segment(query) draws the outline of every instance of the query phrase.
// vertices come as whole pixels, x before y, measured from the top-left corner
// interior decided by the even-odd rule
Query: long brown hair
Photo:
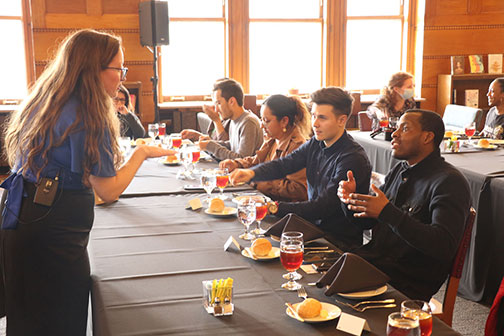
[[[101,79],[101,73],[110,63],[122,47],[120,38],[109,34],[92,30],[81,30],[71,34],[62,42],[54,58],[34,85],[29,94],[20,107],[11,117],[7,125],[5,147],[9,164],[13,167],[17,163],[21,162],[24,176],[28,168],[39,179],[42,169],[48,164],[48,152],[54,147],[60,146],[70,133],[82,130],[82,127],[76,128],[80,123],[85,131],[83,170],[83,183],[87,185],[91,169],[94,164],[101,165],[99,149],[104,141],[111,141],[111,154],[114,158],[114,164],[116,169],[122,161],[117,140],[119,126],[112,100],[106,91]],[[76,119],[60,138],[56,140],[53,129],[60,116],[62,108],[72,95],[78,99],[80,104],[76,112]],[[41,165],[36,163],[37,155],[43,160]]]
[[[394,86],[399,88],[403,86],[406,80],[413,78],[412,74],[405,72],[397,72],[392,75],[387,86],[384,87],[381,91],[381,95],[385,97],[391,104],[393,107],[397,102],[397,98],[398,94],[393,90]]]

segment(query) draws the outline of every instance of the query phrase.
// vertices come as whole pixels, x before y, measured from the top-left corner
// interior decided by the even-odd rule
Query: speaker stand
[[[153,53],[153,77],[150,79],[152,83],[153,87],[153,91],[154,111],[154,123],[159,123],[160,121],[158,102],[158,83],[159,79],[158,74],[158,56],[157,47],[155,44],[152,49],[150,47],[146,47]]]

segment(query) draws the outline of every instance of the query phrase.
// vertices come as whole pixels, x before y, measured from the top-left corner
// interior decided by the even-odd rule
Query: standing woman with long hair
[[[379,121],[381,118],[400,117],[408,110],[416,107],[414,96],[414,86],[413,75],[406,72],[398,72],[393,74],[389,80],[388,85],[381,90],[381,94],[378,98],[367,110],[367,114],[373,121],[373,130],[379,129]]]
[[[80,30],[68,36],[60,46],[54,59],[37,81],[18,111],[11,116],[7,128],[5,146],[12,174],[1,186],[8,190],[2,213],[3,220],[1,234],[1,263],[5,288],[5,305],[8,335],[86,335],[89,290],[91,285],[87,245],[94,216],[94,191],[105,201],[115,200],[128,185],[145,158],[174,154],[170,151],[156,147],[138,146],[126,164],[120,167],[122,160],[117,141],[119,126],[112,98],[116,96],[120,83],[125,80],[127,69],[123,67],[124,57],[120,38],[92,30]]]

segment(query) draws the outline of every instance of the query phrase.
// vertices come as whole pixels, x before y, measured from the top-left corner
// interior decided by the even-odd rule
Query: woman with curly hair
[[[405,111],[416,107],[414,98],[414,80],[411,74],[404,72],[396,72],[390,79],[388,85],[383,88],[381,92],[381,96],[367,109],[367,114],[373,121],[372,129],[375,130],[379,128],[379,120],[383,118],[397,117],[399,119]]]

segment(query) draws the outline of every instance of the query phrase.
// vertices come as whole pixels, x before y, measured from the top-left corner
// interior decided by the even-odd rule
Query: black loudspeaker
[[[139,14],[140,36],[140,42],[142,46],[169,45],[169,26],[168,5],[168,1],[145,1],[139,3]]]

